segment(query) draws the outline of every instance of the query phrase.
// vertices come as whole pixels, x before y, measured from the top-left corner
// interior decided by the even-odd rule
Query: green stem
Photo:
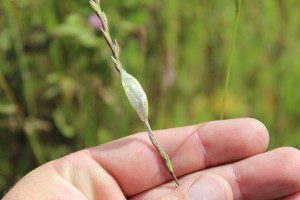
[[[232,63],[234,52],[236,40],[237,31],[238,27],[239,16],[241,4],[241,0],[236,0],[236,9],[234,23],[234,27],[233,29],[231,42],[230,49],[229,59],[227,67],[226,78],[223,97],[221,113],[220,118],[222,121],[224,118],[225,110],[227,97],[229,85],[230,77],[231,73]]]
[[[43,149],[41,145],[40,145],[39,132],[38,133],[34,126],[32,130],[25,130],[27,139],[29,141],[32,151],[37,162],[40,165],[46,162],[46,161],[42,152],[43,152]],[[30,123],[29,121],[28,123]]]
[[[163,159],[168,170],[170,174],[174,180],[177,187],[181,186],[180,185],[178,180],[176,176],[174,171],[173,166],[169,157],[165,152],[163,149],[159,144],[156,138],[151,129],[150,125],[148,121],[144,121],[144,124],[146,128],[150,139],[152,143],[155,147]]]
[[[3,9],[6,17],[9,29],[11,36],[12,43],[15,50],[18,64],[21,75],[23,88],[22,89],[23,93],[28,109],[29,113],[35,113],[36,110],[35,107],[36,104],[32,98],[34,96],[29,93],[31,87],[27,84],[31,84],[26,80],[30,80],[31,76],[25,54],[24,55],[23,45],[16,23],[13,16],[13,10],[11,6],[10,1],[6,0],[2,0]],[[34,129],[27,129],[26,127],[28,122],[25,115],[23,110],[18,105],[14,94],[7,83],[3,75],[2,74],[1,80],[1,84],[3,88],[4,86],[6,96],[16,107],[16,114],[18,117],[19,122],[24,131],[29,142],[34,155],[38,163],[40,164],[44,163],[43,155],[41,150],[42,150],[38,140],[37,133]]]
[[[6,80],[4,75],[0,69],[0,89],[1,87],[3,91],[8,100],[11,102],[14,107],[14,108],[17,118],[19,121],[22,127],[24,127],[24,115],[23,111],[16,98],[13,91],[10,87]]]
[[[43,19],[45,29],[48,35],[52,30],[56,25],[58,20],[56,14],[52,11],[56,9],[54,3],[55,0],[47,0],[46,2],[45,0],[42,7],[43,17],[42,21]],[[50,44],[49,45],[49,56],[52,64],[56,72],[60,72],[63,68],[64,64],[63,54],[59,43],[57,40],[52,40]]]

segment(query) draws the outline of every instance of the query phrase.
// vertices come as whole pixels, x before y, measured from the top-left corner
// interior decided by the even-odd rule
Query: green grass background
[[[4,191],[27,172],[42,163],[80,149],[100,144],[137,132],[145,130],[137,115],[128,102],[121,86],[119,76],[113,68],[109,51],[102,36],[88,25],[87,20],[92,12],[86,0],[1,0],[0,7],[0,191]],[[121,59],[124,67],[140,81],[148,96],[151,123],[154,129],[161,129],[198,123],[219,119],[220,114],[235,11],[235,1],[201,0],[176,1],[172,0],[112,0],[108,1],[102,0],[102,7],[108,17],[112,36],[117,39],[121,47]],[[261,120],[267,127],[270,133],[270,149],[286,145],[300,148],[300,13],[300,0],[253,0],[242,2],[239,26],[225,113],[225,118],[252,117]]]

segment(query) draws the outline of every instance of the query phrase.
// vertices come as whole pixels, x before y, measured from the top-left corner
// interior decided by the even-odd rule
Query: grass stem
[[[159,144],[156,138],[152,132],[150,125],[148,121],[148,103],[146,95],[144,91],[137,80],[131,75],[125,72],[125,71],[122,67],[119,57],[120,49],[118,44],[116,40],[112,41],[109,31],[108,22],[105,13],[101,9],[100,4],[100,0],[89,0],[90,4],[93,9],[99,18],[102,24],[101,30],[104,37],[107,43],[111,50],[112,54],[112,60],[114,64],[115,68],[121,75],[121,79],[123,87],[128,98],[130,102],[133,107],[137,112],[144,124],[146,128],[150,139],[152,143],[155,147],[163,159],[166,167],[174,180],[177,187],[180,185],[174,171],[171,161],[169,157],[162,148]]]
[[[176,187],[179,187],[180,185],[178,180],[176,176],[174,171],[173,166],[169,157],[165,152],[161,146],[159,144],[156,138],[151,129],[150,125],[148,121],[145,121],[144,124],[148,133],[148,135],[152,143],[155,147],[163,159],[168,170],[174,181],[175,181]]]
[[[223,120],[224,118],[225,110],[226,106],[227,94],[228,94],[230,78],[232,66],[232,62],[235,48],[236,38],[238,26],[239,16],[241,4],[241,0],[236,0],[236,9],[234,21],[234,25],[233,29],[231,42],[230,47],[230,51],[228,63],[227,68],[225,84],[224,88],[224,92],[223,96],[221,112],[220,119]]]

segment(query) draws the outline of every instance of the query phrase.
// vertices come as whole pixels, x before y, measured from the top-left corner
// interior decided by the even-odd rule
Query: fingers
[[[233,190],[234,199],[253,199],[260,200],[275,199],[283,197],[296,192],[300,190],[300,174],[298,173],[300,170],[300,151],[296,149],[288,147],[280,148],[258,155],[252,157],[227,166],[214,168],[208,171],[217,173],[225,178],[230,184]]]
[[[296,192],[300,190],[300,151],[296,149],[292,148],[280,148],[260,155],[255,156],[244,161],[239,162],[233,165],[233,169],[236,179],[235,181],[239,188],[242,199],[274,199],[282,197]]]
[[[188,175],[182,178],[180,182],[184,183],[193,180],[200,175],[211,174],[216,174],[224,178],[229,184],[233,194],[233,199],[241,199],[245,200],[250,199],[260,200],[279,199],[296,199],[300,197],[300,174],[298,173],[300,170],[300,151],[296,149],[287,147],[277,149],[258,155],[246,159],[235,163],[217,167]],[[169,187],[174,183],[169,183],[138,195],[132,199],[141,199],[145,196],[149,199],[158,199],[166,195],[173,190]]]
[[[202,169],[209,167],[234,161],[263,152],[264,152],[268,145],[269,140],[269,136],[265,126],[260,122],[256,120],[252,119],[238,119],[234,120],[217,121],[205,124],[197,130],[198,141],[201,148],[202,145],[203,158]]]
[[[216,121],[200,125],[164,130],[155,132],[159,142],[169,155],[172,161],[176,174],[180,176],[209,167],[231,162],[235,161],[263,152],[266,148],[268,144],[268,134],[266,129],[261,123],[256,120],[250,119],[235,119],[237,120]],[[171,179],[159,155],[150,142],[146,133],[141,133],[91,149],[90,152],[94,160],[98,163],[109,173],[113,176],[127,196],[131,196],[144,191],[161,184]]]
[[[228,183],[222,177],[215,175],[203,175],[194,180],[188,181],[178,188],[177,188],[165,196],[160,199],[163,200],[193,200],[199,199],[222,200],[232,200],[233,198],[231,189]],[[145,195],[139,199],[148,199]],[[136,200],[139,198],[135,199]]]

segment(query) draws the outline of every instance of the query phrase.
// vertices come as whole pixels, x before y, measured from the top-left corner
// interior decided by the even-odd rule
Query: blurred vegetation
[[[1,0],[0,9],[0,191],[4,191],[27,172],[42,163],[80,149],[99,144],[137,132],[144,131],[144,127],[131,107],[123,91],[117,74],[113,68],[109,51],[102,36],[88,24],[88,19],[92,12],[86,0],[71,1],[45,0]],[[122,49],[120,58],[126,69],[140,81],[148,95],[151,123],[154,129],[161,129],[192,124],[219,119],[235,10],[235,1],[205,0],[189,0],[184,2],[171,0],[154,1],[146,0],[116,0],[108,1],[102,0],[102,8],[108,15],[112,37],[117,38]],[[269,128],[271,148],[286,145],[300,148],[300,61],[299,57],[300,53],[300,2],[296,0],[269,0],[242,1],[240,21],[226,108],[225,118],[250,117],[259,119]]]

